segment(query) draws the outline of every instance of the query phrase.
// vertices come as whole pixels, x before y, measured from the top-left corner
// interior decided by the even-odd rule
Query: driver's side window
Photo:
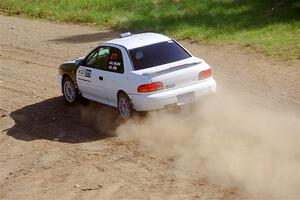
[[[102,70],[106,70],[108,64],[109,56],[110,50],[109,52],[109,47],[100,47],[96,49],[85,59],[85,62],[84,62],[86,66]]]

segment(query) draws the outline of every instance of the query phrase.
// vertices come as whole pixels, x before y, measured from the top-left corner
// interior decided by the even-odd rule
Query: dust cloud
[[[300,199],[300,142],[299,114],[293,114],[263,108],[254,100],[241,98],[236,94],[227,92],[223,94],[219,93],[214,97],[179,110],[162,110],[149,113],[145,118],[136,118],[129,120],[118,127],[115,133],[123,140],[137,140],[141,151],[159,156],[173,158],[175,167],[174,172],[181,176],[185,174],[201,178],[206,178],[211,182],[226,187],[238,187],[242,193],[249,197],[259,199]]]

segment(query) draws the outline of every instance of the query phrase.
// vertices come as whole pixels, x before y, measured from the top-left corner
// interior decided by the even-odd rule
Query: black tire
[[[75,86],[75,85],[70,77],[67,76],[63,78],[62,85],[62,90],[64,98],[67,103],[72,105],[76,103],[79,97],[78,91]]]
[[[130,98],[123,92],[118,95],[118,110],[121,117],[121,118],[126,119],[130,118],[131,117],[133,113],[132,104]]]

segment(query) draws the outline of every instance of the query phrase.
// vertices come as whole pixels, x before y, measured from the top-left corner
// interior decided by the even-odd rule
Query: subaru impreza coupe
[[[204,96],[210,95],[216,92],[216,83],[212,76],[212,69],[204,60],[194,56],[176,41],[164,35],[153,33],[143,33],[139,34],[123,33],[120,37],[100,44],[84,57],[73,60],[62,64],[59,68],[59,82],[65,100],[70,104],[75,103],[80,96],[91,100],[117,108],[122,118],[129,118],[133,111],[147,111],[161,109],[170,105],[182,105],[197,101]]]

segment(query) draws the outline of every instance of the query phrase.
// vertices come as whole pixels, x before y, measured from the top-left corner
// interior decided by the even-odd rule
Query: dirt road
[[[213,66],[219,89],[220,96],[211,102],[197,107],[201,114],[189,114],[186,110],[177,112],[185,117],[175,117],[166,111],[154,113],[142,120],[135,119],[123,124],[118,123],[115,109],[93,103],[68,107],[64,103],[57,85],[56,77],[60,63],[86,54],[92,48],[101,41],[116,37],[117,33],[107,29],[100,30],[86,26],[59,24],[0,16],[0,131],[0,199],[14,200],[19,199],[188,199],[250,199],[254,197],[265,199],[276,197],[280,199],[296,199],[300,197],[298,189],[300,185],[299,174],[299,133],[300,81],[300,61],[278,61],[233,45],[213,46],[192,44],[183,40],[184,45],[196,55],[203,58]]]

